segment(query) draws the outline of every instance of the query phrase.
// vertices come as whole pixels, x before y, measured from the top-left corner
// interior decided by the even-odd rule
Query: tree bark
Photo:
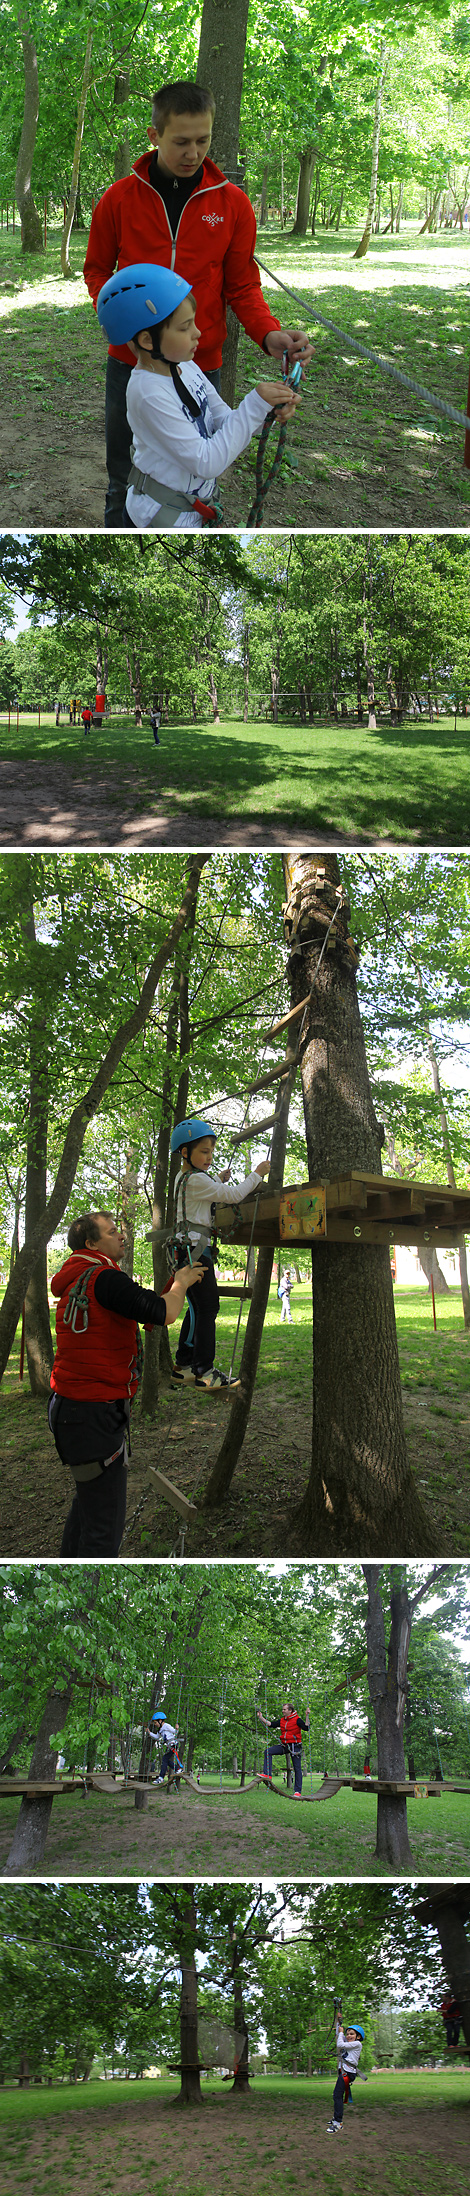
[[[235,2065],[232,2090],[240,2095],[248,2095],[250,2091],[248,2070],[249,2054],[249,2040],[243,2000],[243,1985],[241,1959],[235,1931],[230,1929],[233,1951],[234,2026],[238,2049],[238,2055]]]
[[[12,1843],[3,1874],[17,1875],[30,1873],[40,1868],[42,1863],[53,1802],[52,1798],[22,1798]],[[50,1747],[50,1739],[63,1728],[71,1701],[73,1688],[71,1682],[63,1693],[53,1688],[45,1705],[28,1773],[28,1781],[54,1781],[59,1749]]]
[[[368,1611],[366,1624],[368,1681],[376,1729],[379,1779],[406,1780],[403,1721],[406,1698],[406,1672],[412,1617],[406,1582],[391,1590],[391,1626],[388,1655],[386,1651],[384,1613],[380,1588],[382,1566],[362,1564],[368,1592]],[[378,1793],[376,1856],[399,1873],[413,1864],[408,1834],[406,1797]]]
[[[440,1078],[439,1064],[433,1041],[427,1013],[423,1017],[426,1041],[434,1089],[442,1131],[443,1149],[448,1183],[453,1189],[457,1188],[453,1163],[449,1123]],[[464,1324],[466,1331],[470,1331],[470,1293],[465,1238],[463,1234],[459,1237],[458,1248],[461,1289]],[[414,960],[421,996],[424,997],[424,988],[421,969],[418,961]]]
[[[22,922],[23,933],[31,949],[31,987],[32,1001],[29,1028],[29,1094],[25,1208],[25,1246],[29,1243],[36,1227],[43,1223],[47,1197],[48,1083],[49,1074],[48,1039],[44,1000],[38,995],[36,984],[37,943],[33,902],[28,898]],[[25,1293],[25,1342],[31,1391],[34,1396],[50,1395],[50,1374],[54,1354],[49,1313],[46,1244],[33,1270]]]
[[[417,1918],[431,1921],[438,1933],[444,1965],[453,1994],[461,2010],[463,2029],[466,2043],[470,2045],[470,1946],[465,1924],[469,1917],[470,1905],[467,1886],[443,1886],[432,1891],[424,1904],[416,1909]]]
[[[44,249],[42,226],[32,193],[31,178],[36,139],[39,109],[39,90],[37,52],[26,6],[19,6],[16,18],[22,47],[24,70],[24,107],[22,128],[15,175],[15,196],[21,220],[21,241],[23,253],[42,253]]]
[[[314,1245],[312,1253],[313,1313],[313,1423],[311,1472],[307,1492],[296,1521],[294,1554],[404,1554],[429,1552],[431,1537],[427,1519],[415,1490],[406,1454],[389,1246],[327,1241]],[[348,902],[344,902],[334,924],[335,950],[326,952],[318,968],[328,920],[338,906],[339,868],[336,856],[326,852],[322,857],[286,855],[283,861],[287,892],[286,933],[296,944],[288,963],[292,1006],[312,990],[301,1060],[309,1181],[320,1183],[356,1169],[379,1174],[384,1133],[374,1113],[355,979],[355,961],[348,942]]]
[[[156,1229],[171,1223],[170,1208],[173,1201],[171,1169],[168,1199],[167,1192],[172,1122],[185,1117],[189,1079],[190,1034],[188,980],[195,928],[197,899],[195,895],[177,951],[166,1028],[166,1061],[163,1079],[160,1109],[160,1118],[153,1186],[152,1226]],[[154,1416],[157,1410],[161,1373],[171,1379],[171,1347],[167,1329],[155,1328],[145,1336],[141,1409],[144,1416]],[[156,1293],[160,1292],[168,1274],[165,1246],[154,1242],[152,1246],[153,1284]],[[178,1023],[180,1030],[180,1054],[185,1063],[182,1082],[180,1077],[176,1106],[174,1102],[174,1067],[177,1051]]]
[[[428,1250],[420,1244],[418,1254],[420,1264],[430,1287],[432,1278],[436,1295],[449,1293],[449,1284],[440,1266],[435,1248]]]
[[[353,256],[357,259],[365,255],[368,250],[374,217],[376,200],[383,94],[389,58],[387,45],[382,41],[380,56],[380,74],[377,89],[375,105],[372,148],[371,182],[366,220],[361,240]]]
[[[81,151],[86,107],[91,74],[91,59],[93,40],[93,29],[89,24],[87,36],[82,81],[78,106],[76,131],[72,165],[72,173],[68,207],[61,240],[61,270],[64,278],[72,278],[73,272],[69,257],[69,246],[75,211],[79,184]]]
[[[178,2103],[188,2105],[203,2105],[200,2083],[200,2070],[198,2056],[198,1983],[195,1956],[197,1937],[197,1916],[194,1885],[182,1885],[179,1903],[181,1923],[180,1946],[181,1975],[180,2028],[181,2050],[181,2086]]]
[[[295,219],[292,232],[294,236],[306,236],[308,226],[312,178],[317,152],[317,147],[313,142],[303,149],[300,159]]]
[[[213,1508],[221,1502],[230,1485],[243,1443],[250,1413],[271,1281],[274,1254],[272,1248],[262,1247],[259,1252],[240,1368],[240,1387],[235,1396],[230,1413],[227,1430],[205,1490],[203,1507]],[[294,1067],[292,1075],[280,1087],[277,1117],[273,1130],[268,1190],[272,1195],[282,1188],[290,1097],[295,1071]]]
[[[193,900],[197,895],[202,869],[209,857],[204,853],[190,858],[189,877],[178,913],[157,953],[151,961],[135,1007],[130,1016],[118,1026],[87,1091],[82,1096],[73,1110],[67,1128],[55,1182],[42,1220],[35,1228],[29,1246],[24,1246],[18,1257],[0,1309],[0,1376],[5,1368],[13,1340],[24,1295],[32,1272],[45,1243],[54,1232],[67,1206],[89,1121],[97,1111],[128,1046],[146,1023],[162,972],[175,949],[180,935],[185,926]]]
[[[212,147],[212,157],[232,182],[237,183],[239,179],[238,163],[240,118],[249,0],[203,0],[200,39],[196,77],[198,84],[212,90],[216,101]],[[223,350],[221,393],[228,405],[234,405],[239,329],[239,322],[229,307],[227,317],[227,336]]]

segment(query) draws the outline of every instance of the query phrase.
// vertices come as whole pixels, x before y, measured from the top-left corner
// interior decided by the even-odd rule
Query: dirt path
[[[0,846],[97,846],[146,847],[238,845],[264,847],[285,845],[287,825],[243,820],[224,823],[218,817],[181,816],[152,806],[142,812],[139,804],[141,784],[137,773],[127,777],[118,804],[114,779],[103,776],[90,782],[64,767],[38,762],[33,765],[0,761]],[[309,833],[296,833],[296,846],[305,847],[356,843],[333,832],[319,834],[313,824]]]
[[[439,2090],[439,2076],[430,2108],[428,2096],[421,2107],[403,2100],[398,2075],[396,2105],[387,2105],[380,2099],[380,2077],[370,2077],[367,2090],[357,2083],[353,2109],[347,2112],[342,2138],[332,2139],[326,2134],[331,2102],[331,2083],[324,2079],[301,2080],[296,2096],[275,2094],[259,2075],[246,2099],[235,2096],[229,2084],[221,2091],[203,2081],[204,2100],[202,2109],[180,2113],[174,2098],[149,2094],[144,2084],[108,2085],[109,2101],[88,2111],[76,2109],[22,2124],[20,2157],[18,2122],[4,2127],[5,2196],[19,2196],[29,2176],[30,2186],[68,2191],[66,2196],[82,2196],[83,2186],[94,2196],[107,2188],[119,2196],[202,2196],[207,2189],[220,2196],[285,2196],[286,2188],[295,2187],[302,2196],[349,2196],[360,2188],[361,2196],[376,2196],[377,2185],[405,2196],[460,2196],[466,2185],[468,2158],[468,2082],[462,2079],[462,2100],[451,2108]]]

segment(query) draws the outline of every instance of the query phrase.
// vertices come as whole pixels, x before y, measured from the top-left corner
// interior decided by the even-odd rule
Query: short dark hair
[[[100,1229],[98,1223],[101,1217],[113,1221],[114,1215],[104,1209],[100,1209],[99,1213],[88,1212],[79,1216],[72,1222],[68,1232],[67,1241],[69,1248],[74,1252],[81,1251],[85,1249],[89,1243],[94,1244],[100,1240]]]
[[[193,81],[178,81],[163,85],[154,95],[152,102],[152,125],[160,130],[163,129],[171,114],[180,115],[184,113],[195,115],[209,112],[215,115],[215,100],[212,92]]]

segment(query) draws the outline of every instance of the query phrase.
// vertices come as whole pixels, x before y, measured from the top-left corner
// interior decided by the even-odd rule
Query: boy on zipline
[[[263,1763],[263,1774],[268,1785],[272,1788],[272,1761],[274,1755],[285,1755],[287,1762],[290,1755],[294,1769],[294,1778],[295,1782],[294,1799],[301,1799],[302,1789],[302,1732],[309,1730],[309,1717],[305,1723],[299,1716],[294,1704],[285,1702],[279,1719],[268,1719],[268,1729],[280,1730],[281,1743],[266,1748]],[[266,1719],[258,1708],[258,1719],[266,1726]]]
[[[231,1392],[239,1383],[228,1381],[215,1365],[215,1322],[219,1307],[219,1296],[215,1277],[211,1244],[215,1203],[237,1204],[260,1189],[261,1178],[269,1172],[269,1159],[259,1162],[255,1170],[240,1183],[229,1188],[229,1168],[220,1178],[209,1173],[217,1134],[206,1121],[192,1117],[179,1123],[171,1138],[171,1151],[181,1153],[181,1166],[175,1182],[174,1195],[175,1224],[173,1241],[176,1272],[195,1255],[205,1272],[196,1290],[187,1286],[188,1308],[180,1334],[176,1354],[176,1379],[213,1392]]]
[[[338,2063],[338,2070],[333,2099],[333,2115],[326,2132],[336,2134],[342,2131],[344,2103],[352,2105],[351,2088],[356,2077],[364,2039],[364,2027],[358,2023],[350,2023],[344,2030],[341,2011],[339,2007],[335,2014],[335,2028]]]
[[[155,1781],[162,1787],[169,1772],[176,1777],[174,1781],[178,1782],[178,1774],[181,1770],[183,1765],[179,1760],[176,1744],[179,1726],[172,1726],[166,1719],[163,1713],[156,1711],[147,1727],[147,1734],[153,1742],[159,1744],[162,1740],[164,1744],[164,1752],[160,1762],[160,1766]]]
[[[138,361],[127,388],[127,416],[133,438],[131,467],[122,524],[141,530],[149,527],[187,529],[215,522],[222,515],[215,501],[219,475],[247,446],[274,406],[280,422],[291,418],[299,398],[289,386],[262,380],[245,398],[234,413],[193,360],[199,339],[195,299],[190,283],[166,267],[140,263],[119,270],[102,286],[97,301],[97,318],[113,344],[127,344]]]

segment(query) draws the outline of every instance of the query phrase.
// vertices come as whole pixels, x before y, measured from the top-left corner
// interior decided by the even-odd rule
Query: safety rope
[[[429,405],[430,409],[443,416],[466,431],[470,431],[470,418],[416,380],[391,364],[383,355],[349,335],[330,316],[326,316],[316,307],[311,306],[290,289],[273,270],[257,259],[257,264],[292,300],[302,310],[308,321],[317,321],[336,336],[338,340],[359,356],[373,364],[386,376],[391,378]]]
[[[281,469],[284,456],[287,433],[287,421],[277,421],[278,407],[273,407],[267,416],[260,435],[256,462],[256,494],[250,509],[246,523],[247,528],[260,528],[262,524],[265,500],[270,486]],[[298,360],[289,371],[288,355],[286,351],[283,361],[283,379],[287,386],[298,390],[302,377],[302,367]],[[272,466],[268,474],[264,476],[264,460],[271,429],[278,424],[278,442]]]

